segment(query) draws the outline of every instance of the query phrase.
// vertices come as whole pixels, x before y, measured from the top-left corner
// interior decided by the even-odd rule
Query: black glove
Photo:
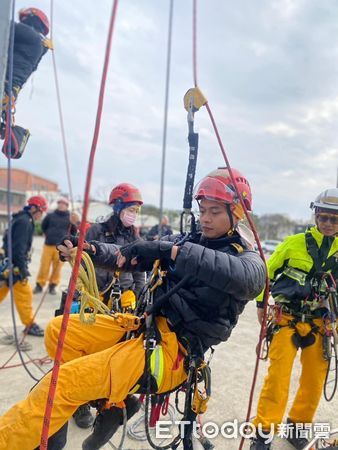
[[[65,257],[63,256],[62,256],[61,252],[58,248],[61,245],[66,246],[65,241],[67,240],[71,242],[73,247],[73,248],[78,246],[79,238],[76,236],[72,235],[68,235],[63,238],[61,242],[56,245],[57,248],[59,252],[59,259],[64,262],[66,261]],[[87,243],[89,242],[84,241],[84,246],[83,250],[87,252],[91,256],[95,254],[95,253],[92,248],[92,245],[97,248],[92,244]]]
[[[169,262],[171,258],[171,253],[174,243],[166,241],[137,241],[127,245],[120,248],[120,252],[126,259],[126,266],[128,267],[132,259],[136,256],[138,264],[144,261],[148,263],[153,262],[158,259]]]
[[[66,246],[65,241],[67,240],[71,242],[74,248],[78,246],[78,241],[79,241],[78,237],[77,237],[73,235],[66,235],[62,240],[62,241],[57,244],[57,246],[62,245]]]
[[[78,239],[76,236],[72,235],[66,235],[62,240],[62,241],[57,244],[56,247],[59,253],[59,257],[60,261],[64,262],[68,260],[62,255],[60,250],[57,247],[61,245],[66,246],[65,241],[67,240],[71,242],[74,248],[78,246]]]

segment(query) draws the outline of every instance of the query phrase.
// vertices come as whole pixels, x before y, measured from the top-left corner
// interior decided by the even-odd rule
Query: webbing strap
[[[308,279],[313,277],[316,272],[325,272],[330,271],[338,273],[337,262],[336,256],[332,255],[328,258],[328,255],[334,238],[332,237],[324,236],[321,247],[319,248],[317,243],[310,231],[305,233],[305,236],[307,251],[311,257],[314,263],[312,268],[308,274]]]
[[[198,133],[189,133],[188,137],[189,147],[189,161],[186,180],[184,195],[183,204],[183,210],[191,210],[192,206],[192,202],[194,182],[196,169],[198,150]]]

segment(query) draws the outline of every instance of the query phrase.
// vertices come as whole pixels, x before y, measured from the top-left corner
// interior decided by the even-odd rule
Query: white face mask
[[[135,223],[137,215],[136,213],[127,211],[122,211],[121,216],[120,214],[120,219],[122,223],[125,227],[129,227],[133,225]]]

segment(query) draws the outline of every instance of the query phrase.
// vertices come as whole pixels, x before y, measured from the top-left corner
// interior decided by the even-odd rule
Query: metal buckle
[[[144,349],[147,350],[155,351],[154,350],[156,349],[157,343],[156,339],[152,338],[147,338],[143,340],[144,345]]]

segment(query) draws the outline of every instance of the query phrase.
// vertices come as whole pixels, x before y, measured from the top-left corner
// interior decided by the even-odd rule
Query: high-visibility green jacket
[[[268,275],[272,285],[271,293],[276,303],[282,304],[292,312],[300,312],[305,302],[313,310],[319,307],[318,303],[314,302],[313,294],[313,279],[318,272],[332,272],[335,278],[338,279],[338,237],[324,237],[319,231],[317,227],[312,227],[305,232],[287,237],[276,249],[267,262],[268,271]],[[320,271],[315,265],[314,260],[309,253],[307,242],[311,242],[314,249],[318,256],[320,263]],[[257,306],[262,308],[263,304],[263,292],[257,297]]]

